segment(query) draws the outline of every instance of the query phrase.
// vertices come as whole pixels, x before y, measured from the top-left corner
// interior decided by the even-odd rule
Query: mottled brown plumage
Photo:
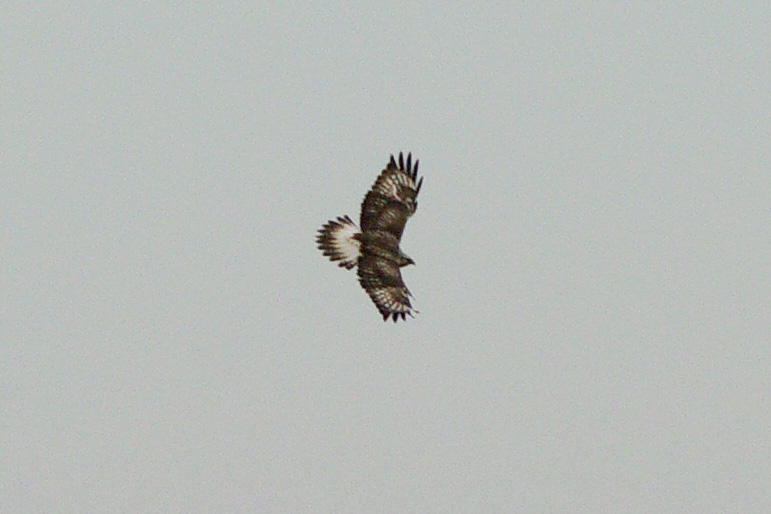
[[[319,232],[317,239],[319,249],[333,261],[339,261],[339,266],[351,269],[356,265],[360,284],[368,294],[385,320],[391,317],[394,322],[416,312],[409,301],[410,294],[402,279],[400,268],[415,262],[400,250],[400,241],[407,221],[417,208],[417,197],[423,181],[417,177],[419,161],[412,164],[411,154],[407,155],[406,164],[401,152],[397,162],[392,154],[389,162],[365,197],[361,207],[360,229],[346,216],[326,223]]]

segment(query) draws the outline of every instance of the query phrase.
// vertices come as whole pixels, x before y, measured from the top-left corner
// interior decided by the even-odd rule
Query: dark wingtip
[[[397,167],[395,159],[393,154],[391,154],[390,159],[389,165],[395,168]]]
[[[416,159],[413,170],[412,175],[413,180],[415,180],[417,177],[419,164],[419,160]]]
[[[408,311],[406,312],[382,312],[383,320],[385,322],[389,320],[389,317],[395,324],[401,317],[401,320],[406,321],[406,316],[408,315],[414,319],[413,311]]]
[[[399,154],[399,168],[400,170],[404,170],[404,163],[403,154],[401,151]]]

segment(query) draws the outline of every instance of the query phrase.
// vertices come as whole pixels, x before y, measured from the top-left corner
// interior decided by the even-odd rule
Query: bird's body
[[[406,164],[400,152],[398,164],[392,154],[390,161],[366,196],[361,207],[360,228],[347,216],[331,220],[320,229],[317,238],[318,248],[333,261],[339,261],[339,266],[348,269],[356,268],[360,283],[373,301],[385,320],[390,317],[396,322],[400,316],[403,320],[414,312],[409,300],[410,294],[402,279],[399,268],[415,262],[400,249],[400,241],[406,222],[417,208],[417,198],[423,179],[417,180],[418,160],[412,166],[411,153],[407,157]]]

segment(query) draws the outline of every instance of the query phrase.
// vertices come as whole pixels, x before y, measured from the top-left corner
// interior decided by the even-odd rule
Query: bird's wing
[[[395,323],[400,317],[403,321],[407,315],[413,316],[414,311],[409,300],[410,293],[403,281],[398,264],[393,261],[365,251],[361,256],[357,273],[361,285],[368,294],[383,317],[385,322],[390,316]]]
[[[393,155],[389,163],[378,177],[362,203],[360,222],[362,231],[387,230],[400,239],[407,221],[417,208],[417,197],[422,184],[422,176],[419,181],[417,177],[419,163],[417,159],[413,167],[411,153],[407,155],[406,163],[401,152],[397,163]]]

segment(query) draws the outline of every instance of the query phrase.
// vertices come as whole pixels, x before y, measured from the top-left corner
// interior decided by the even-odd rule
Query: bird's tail
[[[352,269],[357,263],[360,252],[360,244],[359,237],[361,233],[360,229],[352,221],[348,216],[337,217],[337,220],[331,220],[318,231],[317,240],[318,248],[333,261],[340,261],[337,266]]]

